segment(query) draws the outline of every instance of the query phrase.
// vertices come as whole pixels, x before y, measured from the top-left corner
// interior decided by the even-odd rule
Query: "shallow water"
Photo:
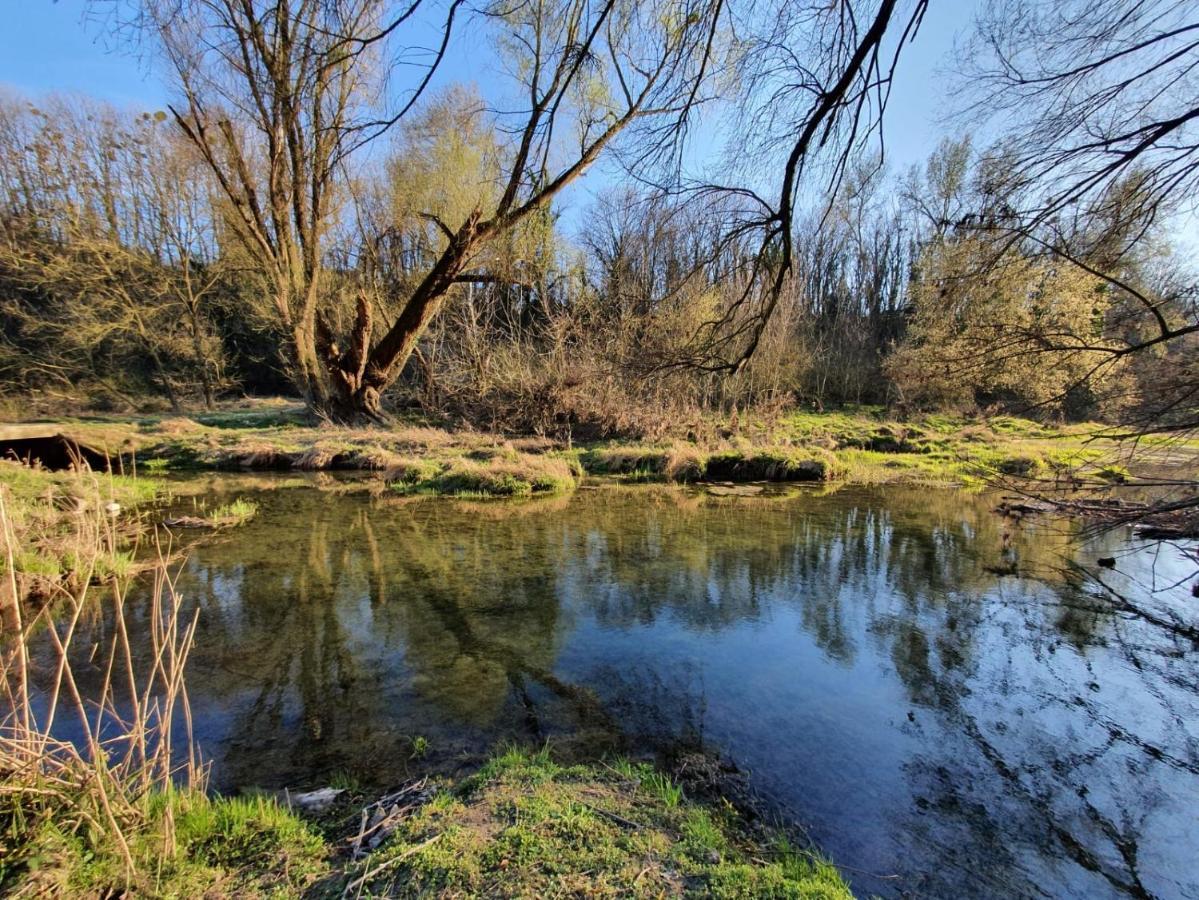
[[[700,747],[726,757],[748,772],[751,786],[842,865],[858,893],[897,896],[1199,897],[1199,648],[1167,628],[1113,607],[1096,586],[1062,574],[1068,560],[1078,560],[1159,620],[1199,618],[1188,585],[1167,587],[1195,568],[1175,550],[1155,552],[1112,533],[1083,545],[1052,524],[1016,526],[991,511],[996,498],[928,488],[847,489],[717,497],[701,489],[599,486],[556,500],[518,504],[376,498],[323,478],[324,490],[289,479],[267,492],[233,480],[213,481],[213,491],[257,499],[262,511],[250,524],[193,548],[178,586],[202,611],[188,681],[198,740],[221,788],[314,786],[342,772],[371,783],[388,784],[430,765],[452,768],[506,738],[636,754],[674,747]],[[1115,555],[1119,571],[1095,569],[1095,558]],[[428,757],[413,758],[418,735],[428,740]]]

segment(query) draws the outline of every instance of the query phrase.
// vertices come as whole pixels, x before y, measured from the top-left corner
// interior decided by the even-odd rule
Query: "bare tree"
[[[962,52],[964,112],[981,124],[1002,123],[1004,138],[998,147],[1018,176],[1009,187],[1020,189],[1010,204],[1031,221],[1044,221],[1079,208],[1101,207],[1112,200],[1111,185],[1134,174],[1139,182],[1138,203],[1124,206],[1118,226],[1137,221],[1143,225],[1193,202],[1199,179],[1199,10],[1187,0],[1067,0],[1050,4],[1030,0],[1000,0],[981,9],[974,35]],[[1135,242],[1141,231],[1129,228],[1125,238]]]
[[[681,363],[708,369],[736,371],[750,360],[794,273],[797,220],[805,197],[836,198],[851,164],[872,140],[882,141],[882,124],[900,55],[915,38],[927,8],[927,0],[903,0],[816,2],[809,0],[776,0],[748,5],[748,48],[741,58],[744,99],[736,131],[739,152],[748,152],[769,175],[770,191],[753,190],[749,179],[743,185],[709,184],[684,188],[694,196],[724,193],[742,199],[746,211],[731,224],[727,237],[736,242],[751,234],[757,241],[758,251],[743,262],[748,273],[740,297],[698,331]]]
[[[430,214],[440,244],[436,259],[406,297],[394,298],[395,319],[378,324],[368,298],[360,295],[349,333],[336,334],[326,313],[333,302],[326,278],[326,251],[331,224],[346,196],[346,168],[353,154],[395,124],[415,103],[445,51],[463,0],[452,1],[440,17],[441,44],[398,110],[382,111],[379,105],[392,86],[394,37],[404,28],[416,28],[419,2],[396,8],[383,0],[285,0],[258,4],[247,0],[146,0],[134,22],[153,35],[171,67],[183,104],[174,110],[179,125],[204,155],[229,201],[231,228],[269,285],[276,314],[291,336],[290,358],[298,386],[315,412],[341,420],[380,419],[382,392],[398,377],[418,340],[454,285],[471,280],[466,271],[476,251],[541,209],[594,163],[619,135],[636,124],[673,121],[688,109],[706,72],[721,0],[645,3],[568,0],[489,4],[479,12],[504,49],[513,86],[522,94],[515,115],[499,115],[497,125],[512,137],[503,149],[501,181],[493,203],[473,208],[462,222],[448,223]]]

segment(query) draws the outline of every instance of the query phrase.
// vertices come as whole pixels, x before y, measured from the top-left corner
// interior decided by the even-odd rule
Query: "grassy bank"
[[[162,483],[152,478],[137,478],[80,471],[51,472],[12,461],[0,460],[0,501],[7,530],[0,559],[0,576],[5,576],[7,588],[0,588],[2,596],[15,590],[18,597],[49,598],[64,591],[75,594],[90,581],[128,576],[135,570],[134,546],[144,529],[136,509],[155,500],[162,492]]]
[[[531,753],[515,749],[492,758],[476,775],[436,793],[420,810],[407,817],[385,845],[355,868],[352,884],[370,894],[390,896],[542,896],[653,897],[668,896],[840,898],[852,896],[834,866],[814,855],[796,850],[780,837],[750,830],[727,803],[719,807],[694,801],[667,775],[647,765],[620,760],[590,766],[557,764],[548,752]]]
[[[211,798],[196,790],[154,791],[139,802],[140,820],[125,832],[132,870],[117,844],[80,827],[70,814],[44,820],[16,846],[4,838],[0,887],[18,897],[52,893],[107,897],[126,889],[144,897],[252,896],[526,897],[557,896],[627,897],[849,898],[849,890],[834,866],[813,853],[796,849],[779,835],[749,827],[730,805],[695,801],[667,775],[650,766],[619,759],[592,765],[559,765],[549,753],[512,749],[495,756],[471,777],[438,785],[370,852],[353,855],[357,816],[350,831],[309,821],[271,797]]]
[[[752,416],[680,426],[681,436],[664,442],[609,441],[580,446],[541,437],[508,437],[410,422],[387,428],[312,427],[297,407],[277,403],[189,418],[73,420],[54,423],[67,435],[99,450],[123,456],[127,466],[143,473],[188,469],[371,470],[396,493],[480,496],[524,496],[570,492],[585,474],[633,481],[842,481],[861,484],[902,483],[979,485],[997,476],[1118,481],[1128,476],[1117,443],[1097,436],[1098,426],[1057,427],[1011,417],[970,420],[935,414],[896,422],[878,407],[827,413],[793,412],[762,420]]]

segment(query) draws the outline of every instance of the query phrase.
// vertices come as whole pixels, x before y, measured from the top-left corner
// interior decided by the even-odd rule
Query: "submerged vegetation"
[[[731,806],[693,802],[667,775],[644,764],[558,765],[548,752],[505,751],[459,784],[443,784],[362,858],[344,851],[349,835],[332,833],[328,822],[309,821],[276,796],[211,797],[192,731],[185,672],[200,612],[187,609],[163,558],[153,563],[149,608],[134,612],[125,598],[134,569],[128,552],[113,552],[115,504],[98,491],[105,478],[85,471],[54,473],[10,463],[0,490],[6,640],[0,658],[0,683],[7,711],[0,723],[0,890],[8,896],[320,896],[367,895],[532,896],[541,892],[582,891],[598,896],[849,897],[834,866],[744,823]],[[80,620],[110,606],[116,629],[79,664]],[[112,478],[109,494],[130,503],[156,495],[148,484]],[[211,522],[245,521],[257,505],[240,499],[211,510]],[[131,643],[130,615],[152,619],[148,656]],[[60,572],[42,543],[49,533],[75,557],[72,566]],[[467,463],[496,477],[517,478],[478,455]],[[29,605],[28,577],[45,578],[41,604]],[[429,752],[425,737],[411,742],[414,761]],[[90,499],[53,518],[65,498]],[[555,472],[571,472],[565,461],[551,456]],[[101,683],[86,688],[98,663]],[[63,739],[63,725],[77,737]]]
[[[362,857],[344,851],[351,835],[331,833],[329,823],[310,822],[275,796],[212,797],[192,738],[185,672],[199,613],[187,613],[163,562],[159,561],[148,614],[155,622],[148,664],[140,666],[128,638],[125,573],[114,573],[106,588],[57,589],[54,618],[46,604],[28,616],[23,603],[8,604],[8,637],[0,664],[0,681],[8,712],[0,723],[0,890],[11,897],[129,895],[151,897],[232,896],[533,896],[543,892],[582,891],[595,896],[849,897],[848,891],[833,865],[744,824],[732,807],[693,803],[669,777],[645,764],[558,765],[547,752],[505,751],[459,784],[443,784]],[[99,694],[82,692],[72,653],[78,620],[95,604],[113,604],[117,630],[98,654],[108,660]],[[5,507],[0,507],[7,579],[14,588],[21,545]],[[50,680],[37,676],[42,662],[32,645],[50,636]],[[57,736],[65,718],[81,737],[69,742]],[[414,759],[428,751],[425,738],[413,740]],[[76,538],[81,543],[99,532],[82,528]]]

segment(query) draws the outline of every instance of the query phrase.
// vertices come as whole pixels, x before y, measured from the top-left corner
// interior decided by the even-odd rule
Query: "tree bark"
[[[476,209],[453,237],[437,262],[409,297],[397,319],[374,347],[369,348],[373,324],[366,296],[360,295],[356,322],[350,346],[343,351],[332,338],[327,328],[318,319],[314,331],[314,346],[322,361],[332,387],[328,395],[314,407],[322,417],[345,424],[378,424],[388,421],[382,409],[382,394],[399,377],[428,325],[444,305],[450,290],[465,267],[473,251],[484,238],[479,229],[481,211]]]

